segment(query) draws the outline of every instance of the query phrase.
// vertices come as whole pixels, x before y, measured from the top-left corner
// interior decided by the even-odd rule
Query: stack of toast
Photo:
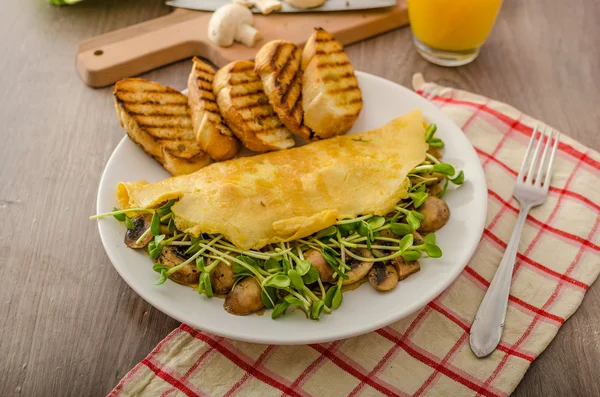
[[[254,61],[235,61],[215,72],[210,66],[195,57],[189,78],[187,97],[176,90],[156,83],[136,78],[122,80],[115,85],[114,93],[116,110],[121,124],[131,139],[139,145],[173,175],[189,174],[215,161],[223,161],[235,157],[242,145],[255,152],[265,152],[290,148],[295,145],[294,135],[309,141],[328,138],[346,133],[352,126],[362,109],[362,96],[354,70],[340,42],[325,30],[317,28],[302,50],[290,41],[277,40],[267,43],[259,50]]]

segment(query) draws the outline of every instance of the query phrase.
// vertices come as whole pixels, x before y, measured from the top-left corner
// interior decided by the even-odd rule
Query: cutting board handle
[[[93,87],[100,87],[109,85],[125,77],[134,76],[153,69],[194,55],[212,58],[216,55],[206,36],[207,26],[209,19],[208,13],[203,13],[207,18],[199,18],[199,13],[181,9],[176,9],[170,14],[145,22],[95,37],[83,42],[78,45],[76,62],[78,71],[85,83]]]

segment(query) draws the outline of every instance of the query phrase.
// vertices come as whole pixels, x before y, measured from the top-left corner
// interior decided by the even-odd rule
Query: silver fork
[[[480,305],[470,330],[470,347],[476,356],[482,358],[492,353],[499,344],[503,331],[513,270],[519,243],[524,223],[528,213],[532,208],[543,204],[546,200],[550,183],[552,167],[560,135],[552,130],[548,133],[546,127],[538,133],[537,125],[533,132],[519,172],[513,194],[520,206],[520,211],[505,252],[491,283]],[[542,145],[545,138],[546,141],[542,152]],[[531,150],[536,142],[535,150]],[[546,160],[551,149],[548,161]],[[554,140],[554,144],[550,143]]]

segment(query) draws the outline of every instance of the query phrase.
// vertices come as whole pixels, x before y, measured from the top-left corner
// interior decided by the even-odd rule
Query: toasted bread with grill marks
[[[199,147],[217,161],[227,160],[236,156],[240,146],[239,142],[227,125],[220,114],[216,100],[212,90],[212,85],[215,71],[208,65],[194,56],[192,69],[188,79],[188,103],[190,108],[194,132]]]
[[[346,133],[352,126],[362,109],[362,96],[354,70],[346,53],[341,43],[325,30],[317,28],[308,41],[303,51],[302,61],[303,77],[303,87],[302,91],[304,115],[304,124],[312,130],[316,138],[326,138]]]
[[[173,175],[189,174],[211,163],[212,159],[199,148],[194,135],[187,97],[175,89],[163,86],[158,83],[136,78],[131,78],[117,82],[114,88],[114,95],[116,111],[121,124],[131,139],[156,160]]]
[[[273,109],[263,89],[262,82],[254,70],[254,62],[246,61],[235,61],[221,68],[216,74],[213,81],[213,92],[216,97],[219,109],[228,126],[246,147],[256,152],[264,152],[289,148],[295,144],[292,134],[282,123]]]
[[[280,40],[275,40],[264,45],[257,54],[255,60],[255,70],[262,81],[264,90],[271,105],[284,125],[294,134],[309,141],[312,136],[310,129],[303,124],[302,93],[302,74],[301,65],[302,51],[292,42]]]

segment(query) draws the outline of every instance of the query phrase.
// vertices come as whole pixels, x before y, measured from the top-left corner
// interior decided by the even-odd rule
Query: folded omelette
[[[292,241],[304,237],[335,224],[338,220],[369,214],[383,215],[393,210],[397,202],[407,196],[407,174],[425,159],[428,147],[424,139],[425,124],[419,109],[396,119],[381,127],[367,132],[337,137],[312,143],[301,147],[216,163],[188,175],[174,177],[150,184],[144,181],[120,183],[117,188],[117,198],[122,208],[153,208],[170,199],[179,200],[171,207],[178,230],[197,236],[201,233],[220,234],[240,249],[259,249],[271,243]]]

